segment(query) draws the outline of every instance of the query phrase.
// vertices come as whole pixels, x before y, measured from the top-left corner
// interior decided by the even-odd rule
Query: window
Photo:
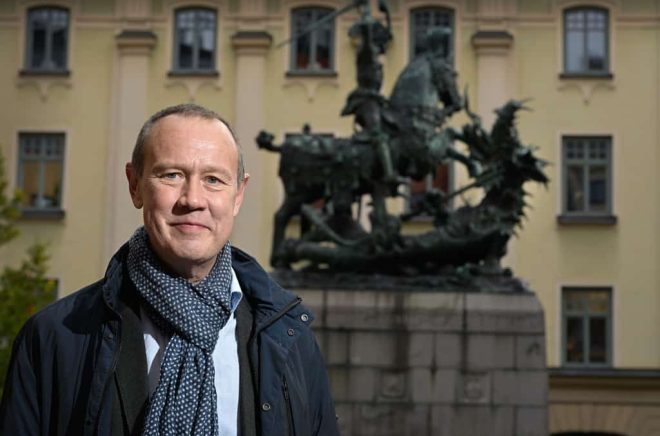
[[[19,138],[19,155],[18,186],[22,192],[22,207],[24,212],[48,212],[61,211],[61,200],[63,176],[64,144],[64,133],[20,133]]]
[[[187,73],[209,72],[214,73],[216,66],[216,13],[213,9],[199,8],[178,9],[175,14],[175,22],[173,68],[174,72]]]
[[[334,72],[334,18],[315,24],[328,15],[335,12],[331,9],[314,7],[315,8],[297,8],[292,11],[291,22],[291,34],[292,38],[291,49],[291,61],[290,68],[292,72],[315,73]],[[317,26],[312,32],[306,32],[313,25]]]
[[[609,46],[608,27],[609,15],[607,9],[588,7],[568,8],[564,13],[564,74],[593,75],[609,75],[609,63],[608,54]]]
[[[563,364],[568,365],[582,365],[605,366],[611,364],[611,348],[612,326],[611,303],[611,288],[580,288],[570,287],[562,289],[562,324]]]
[[[426,38],[429,30],[436,27],[441,28],[445,36],[443,42],[443,53],[445,57],[449,57],[453,52],[453,46],[454,42],[453,33],[453,29],[454,15],[452,10],[443,8],[419,8],[411,11],[410,24],[410,58],[413,58],[426,49]]]
[[[34,8],[29,10],[27,15],[26,60],[25,67],[27,71],[42,72],[66,72],[67,66],[69,13],[66,9],[50,7]]]
[[[438,190],[445,194],[449,193],[451,188],[450,184],[451,176],[450,171],[451,169],[449,164],[441,164],[436,167],[435,174],[431,175],[420,181],[410,180],[409,185],[409,196],[408,211],[421,211],[420,216],[428,216],[429,211],[425,209],[424,204],[426,201],[426,194],[433,190]],[[446,204],[445,207],[450,208],[450,204]]]
[[[611,187],[612,183],[611,164],[611,136],[568,136],[563,138],[563,166],[564,198],[563,202],[564,214],[569,215],[611,215]]]

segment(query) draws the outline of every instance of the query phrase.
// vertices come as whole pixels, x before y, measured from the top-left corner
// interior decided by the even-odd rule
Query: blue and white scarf
[[[212,355],[221,329],[230,317],[231,253],[230,242],[226,243],[210,273],[200,283],[192,284],[183,278],[170,275],[152,252],[145,229],[141,226],[129,240],[129,251],[127,264],[129,276],[142,299],[148,316],[165,334],[171,335],[161,366],[159,383],[151,398],[145,422],[144,435],[218,435],[217,399],[214,382],[214,369]]]

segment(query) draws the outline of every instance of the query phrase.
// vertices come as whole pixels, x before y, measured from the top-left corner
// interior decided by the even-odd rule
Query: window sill
[[[316,70],[318,71],[310,70],[291,70],[286,72],[286,77],[306,77],[310,78],[321,77],[333,77],[333,78],[338,76],[337,72],[333,70]]]
[[[611,226],[617,224],[617,216],[613,215],[567,215],[557,215],[557,223],[561,225],[600,225]]]
[[[172,70],[167,73],[167,77],[209,77],[216,78],[220,76],[220,72],[217,70]]]
[[[70,77],[71,73],[70,70],[50,70],[28,69],[23,69],[18,72],[20,77],[33,77],[37,76],[58,77]]]
[[[559,78],[562,80],[574,80],[572,79],[581,80],[611,80],[615,77],[611,72],[597,73],[568,73],[564,72],[559,74]]]
[[[62,209],[23,209],[21,212],[21,219],[32,220],[40,220],[57,221],[65,219],[65,211]]]

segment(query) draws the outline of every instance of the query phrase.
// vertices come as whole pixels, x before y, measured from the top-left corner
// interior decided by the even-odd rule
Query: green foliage
[[[36,244],[28,249],[28,253],[18,268],[6,267],[0,272],[0,394],[3,388],[10,357],[13,340],[16,335],[27,319],[39,309],[54,299],[55,282],[46,278],[48,259],[45,244]],[[4,159],[0,153],[0,245],[5,244],[17,236],[19,232],[15,223],[20,214],[19,205],[21,196],[17,193],[10,197],[6,196],[7,184],[4,171]]]

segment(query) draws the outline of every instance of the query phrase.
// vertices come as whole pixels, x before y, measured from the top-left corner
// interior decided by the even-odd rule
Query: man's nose
[[[203,192],[203,188],[201,185],[201,181],[193,178],[186,181],[179,199],[179,204],[184,207],[191,209],[196,209],[203,208],[204,202]]]

